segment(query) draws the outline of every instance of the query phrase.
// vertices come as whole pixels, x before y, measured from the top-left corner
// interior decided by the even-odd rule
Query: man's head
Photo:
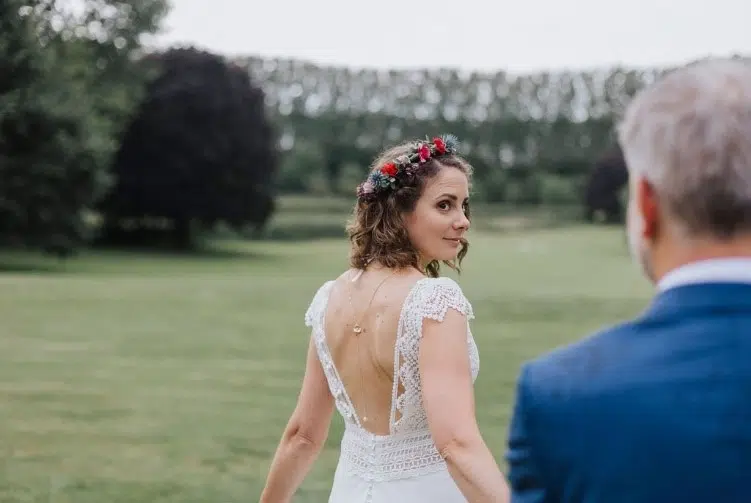
[[[628,233],[632,253],[652,281],[656,281],[670,270],[686,263],[706,258],[751,254],[751,66],[747,63],[731,60],[712,60],[691,65],[672,72],[638,94],[630,104],[618,131],[619,139],[629,171]]]

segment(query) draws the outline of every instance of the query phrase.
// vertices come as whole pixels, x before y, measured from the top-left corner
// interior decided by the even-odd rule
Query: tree
[[[624,157],[620,147],[616,145],[597,160],[586,185],[584,201],[585,216],[588,221],[594,221],[597,213],[602,212],[607,223],[622,223],[624,219],[624,210],[619,195],[628,182],[628,173]]]
[[[109,187],[108,169],[111,156],[115,149],[119,124],[128,113],[131,102],[124,95],[137,95],[137,80],[128,63],[140,45],[140,36],[145,32],[154,31],[166,8],[163,0],[143,0],[129,3],[99,0],[86,0],[80,4],[82,14],[74,15],[65,9],[67,4],[54,0],[21,1],[0,0],[0,241],[6,244],[34,246],[65,255],[90,238],[86,218]],[[121,63],[115,73],[112,61]]]
[[[263,91],[251,82],[248,72],[226,61],[220,56],[193,48],[176,48],[146,58],[160,67],[158,76],[148,84],[146,94],[126,132],[114,163],[115,186],[101,207],[107,221],[106,241],[127,244],[134,241],[125,230],[126,223],[138,229],[143,237],[146,229],[155,229],[155,222],[167,222],[161,227],[173,236],[172,243],[181,247],[192,246],[194,222],[208,228],[222,221],[237,230],[264,227],[274,208],[272,188],[278,159],[274,132],[266,116]]]
[[[50,6],[38,5],[36,10],[28,8],[27,2],[4,0],[0,2],[0,60],[2,64],[0,90],[0,238],[4,244],[36,247],[66,255],[85,239],[84,213],[102,192],[104,184],[95,155],[97,135],[87,108],[88,102],[68,74],[54,72],[59,67],[55,47],[48,39],[43,46],[37,38],[45,29],[44,15],[50,13]]]

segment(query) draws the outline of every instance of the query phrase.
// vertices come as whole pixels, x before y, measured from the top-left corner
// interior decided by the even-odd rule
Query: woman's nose
[[[460,218],[455,222],[454,227],[457,229],[468,229],[470,226],[470,222],[466,215],[462,214]]]

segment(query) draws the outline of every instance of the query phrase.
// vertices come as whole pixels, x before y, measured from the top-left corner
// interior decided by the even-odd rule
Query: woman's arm
[[[476,420],[473,387],[467,344],[467,318],[455,309],[448,309],[444,319],[440,322],[427,318],[423,322],[423,334],[420,344],[419,362],[424,406],[426,410],[430,430],[439,451],[446,461],[450,474],[467,500],[473,503],[507,503],[510,499],[507,482],[481,435]]]
[[[324,372],[320,364],[313,341],[311,336],[307,357],[306,368],[297,405],[288,422],[271,464],[266,483],[260,498],[260,503],[288,503],[304,479],[321,450],[327,437],[334,408],[334,400],[330,392]]]

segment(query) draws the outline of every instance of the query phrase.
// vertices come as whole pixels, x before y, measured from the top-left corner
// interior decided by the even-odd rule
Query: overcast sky
[[[434,67],[441,66],[521,72],[545,69],[602,67],[618,63],[638,66],[673,64],[708,55],[727,55],[735,52],[751,54],[751,0],[632,0],[617,2],[610,0],[378,0],[374,2],[350,0],[173,0],[173,9],[166,22],[159,44],[189,43],[227,55],[257,55],[293,57],[358,67]]]

